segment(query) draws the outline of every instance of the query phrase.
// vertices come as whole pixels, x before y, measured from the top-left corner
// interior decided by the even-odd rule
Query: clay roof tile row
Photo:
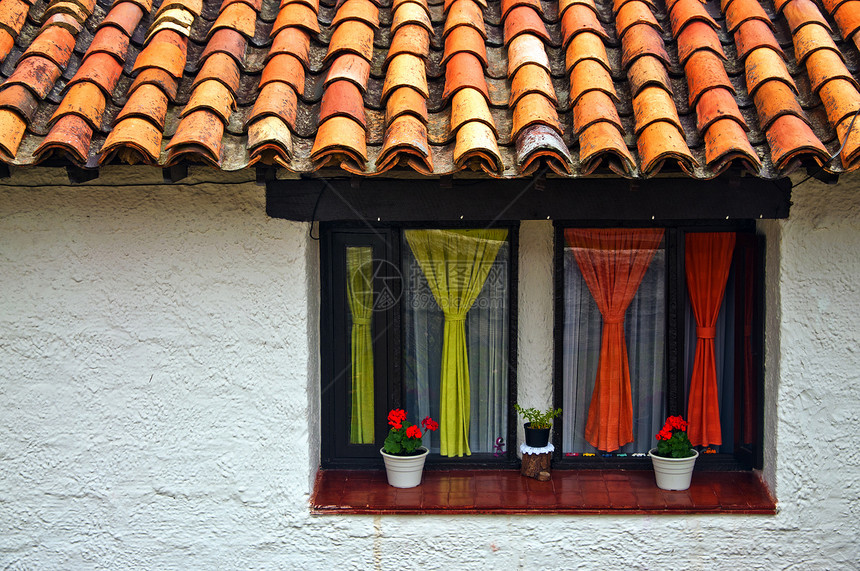
[[[730,170],[768,177],[781,176],[802,165],[820,165],[837,172],[860,167],[860,91],[856,76],[860,58],[860,0],[776,0],[668,1],[663,5],[650,0],[393,0],[155,0],[118,0],[109,5],[90,0],[0,0],[0,160],[13,165],[64,162],[90,169],[113,162],[167,166],[193,161],[228,170],[266,164],[302,173],[333,169],[352,174],[375,175],[406,169],[424,175],[445,175],[466,169],[497,177],[529,176],[538,171],[573,177],[606,172],[632,177],[677,173],[708,179]]]

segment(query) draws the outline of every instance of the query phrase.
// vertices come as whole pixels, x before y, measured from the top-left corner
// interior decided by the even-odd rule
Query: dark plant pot
[[[550,428],[542,429],[529,428],[531,423],[524,423],[525,441],[527,446],[535,448],[542,448],[548,446],[549,438]]]

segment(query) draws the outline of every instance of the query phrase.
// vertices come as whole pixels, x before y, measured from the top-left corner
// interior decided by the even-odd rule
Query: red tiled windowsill
[[[689,490],[669,492],[657,488],[651,470],[552,470],[552,481],[542,482],[528,478],[513,470],[473,470],[459,471],[425,470],[421,486],[409,489],[399,489],[389,486],[383,470],[319,470],[311,500],[311,512],[315,514],[641,514],[675,514],[708,513],[773,515],[777,506],[758,476],[750,472],[695,472]]]

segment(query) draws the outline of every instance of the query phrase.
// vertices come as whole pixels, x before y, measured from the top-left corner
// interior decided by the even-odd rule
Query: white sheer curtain
[[[471,414],[469,437],[470,447],[473,453],[492,453],[497,438],[505,436],[507,432],[508,374],[508,316],[509,248],[506,243],[499,251],[483,289],[467,315],[466,328],[469,363]],[[429,415],[438,421],[440,409],[439,399],[443,337],[443,314],[436,302],[424,276],[408,245],[404,240],[402,251],[403,289],[404,404],[411,419],[419,421]],[[435,453],[439,453],[439,442],[436,433],[427,433],[423,442]]]
[[[734,453],[734,397],[735,373],[734,369],[735,353],[735,270],[733,262],[728,278],[724,296],[715,327],[715,356],[720,415],[720,424],[723,445],[712,447],[722,453]],[[697,325],[688,294],[685,298],[684,369],[684,407],[688,401],[690,381],[695,358]]]
[[[633,410],[633,442],[620,448],[617,453],[647,452],[655,444],[654,437],[665,420],[666,389],[665,354],[665,286],[666,276],[665,249],[658,248],[634,298],[626,311],[624,324],[630,372]],[[596,377],[601,345],[602,317],[583,279],[571,249],[567,246],[564,251],[564,320],[563,343],[563,452],[568,453],[601,453],[585,440],[584,435],[588,412]]]

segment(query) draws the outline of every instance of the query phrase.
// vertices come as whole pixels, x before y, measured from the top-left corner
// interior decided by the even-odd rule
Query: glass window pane
[[[636,291],[623,314],[623,335],[626,352],[632,411],[632,441],[614,450],[603,451],[590,444],[585,436],[602,353],[605,320],[591,291],[570,242],[566,240],[564,250],[563,374],[563,451],[568,454],[603,453],[629,454],[647,452],[654,444],[654,436],[665,420],[666,398],[666,255],[664,241],[654,251],[637,287],[638,276],[631,279],[627,291]],[[604,303],[614,295],[615,306],[619,303],[617,285],[631,268],[611,262],[600,268],[595,263],[592,285],[604,291]],[[635,258],[636,254],[625,250],[625,240],[606,235],[601,244],[601,249],[594,248],[588,254],[594,259],[602,256]],[[618,412],[605,421],[617,426],[620,420]]]
[[[441,422],[443,415],[441,401],[446,317],[437,298],[447,292],[451,300],[459,280],[462,291],[478,291],[462,318],[465,328],[465,345],[469,385],[469,415],[468,446],[472,453],[490,453],[495,451],[494,445],[507,434],[508,378],[509,243],[496,243],[489,254],[479,246],[476,253],[458,256],[450,245],[434,259],[435,268],[428,268],[426,259],[420,264],[405,234],[402,247],[404,318],[403,328],[404,364],[404,402],[408,413],[418,420],[428,415]],[[426,434],[424,441],[435,454],[441,451],[440,438],[445,426],[442,422],[439,433]],[[454,230],[432,230],[443,243],[446,239],[444,234],[461,232]],[[432,272],[435,283],[432,288],[426,274]],[[485,266],[481,272],[476,271],[476,264]],[[470,236],[479,242],[483,238]],[[462,292],[463,299],[470,295]]]
[[[373,279],[373,255],[371,246],[346,247],[346,290],[349,312],[347,321],[350,361],[349,365],[350,375],[349,387],[350,393],[349,413],[350,417],[350,444],[372,444],[374,440],[374,361],[373,349],[372,320],[374,304]]]

